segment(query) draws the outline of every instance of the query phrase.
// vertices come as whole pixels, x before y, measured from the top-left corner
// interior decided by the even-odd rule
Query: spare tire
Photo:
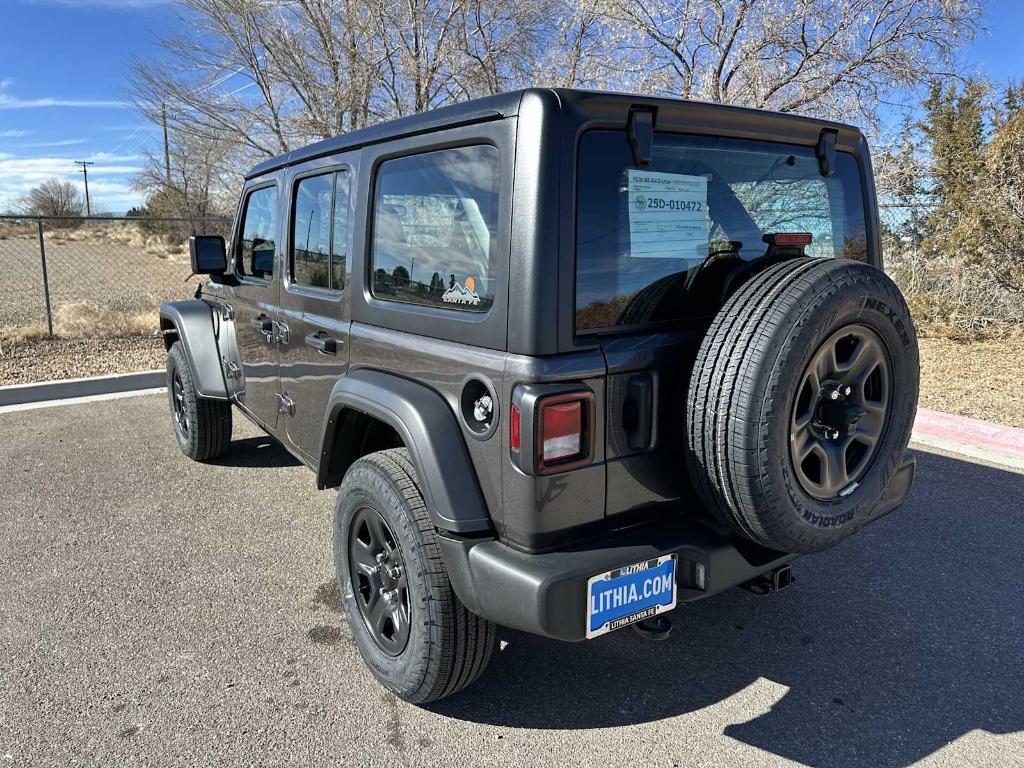
[[[795,258],[768,266],[737,288],[719,311],[701,345],[691,374],[687,410],[688,468],[700,498],[713,514],[740,534],[764,546],[789,553],[816,552],[838,543],[870,521],[906,450],[916,410],[919,379],[918,345],[907,306],[897,287],[879,268],[842,259]]]

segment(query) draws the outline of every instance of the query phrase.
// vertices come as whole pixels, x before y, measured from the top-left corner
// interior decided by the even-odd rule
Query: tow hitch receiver
[[[637,634],[646,639],[658,641],[667,639],[671,634],[673,626],[671,619],[664,615],[657,615],[650,618],[642,620],[632,625],[632,627]]]
[[[743,588],[757,595],[765,595],[782,590],[792,585],[795,580],[790,564],[784,564],[750,581],[740,584]]]

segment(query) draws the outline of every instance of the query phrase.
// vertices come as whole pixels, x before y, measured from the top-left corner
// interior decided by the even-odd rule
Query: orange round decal
[[[467,277],[465,284],[466,289],[472,292],[475,292],[475,279],[472,277]]]

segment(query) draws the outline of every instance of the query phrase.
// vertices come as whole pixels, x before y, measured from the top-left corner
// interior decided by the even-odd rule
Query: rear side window
[[[346,171],[301,178],[295,188],[292,230],[292,283],[300,285],[338,291],[343,290],[346,266],[349,175]]]
[[[251,192],[246,201],[243,213],[240,244],[237,268],[240,275],[266,279],[272,278],[276,253],[277,223],[277,187],[266,187]]]
[[[493,303],[499,179],[499,154],[496,148],[486,144],[431,152],[382,162],[376,174],[371,257],[372,291],[375,298],[473,312],[486,312]]]
[[[857,162],[850,154],[837,153],[837,172],[823,177],[813,148],[728,138],[657,134],[649,166],[636,167],[624,132],[594,131],[582,136],[578,159],[576,267],[576,325],[577,331],[705,317],[717,311],[724,288],[747,264],[773,254],[770,236],[782,233],[809,233],[813,238],[804,253],[817,257],[867,258],[864,202]]]

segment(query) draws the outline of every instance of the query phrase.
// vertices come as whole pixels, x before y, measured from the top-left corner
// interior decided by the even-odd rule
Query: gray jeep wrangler
[[[767,592],[789,585],[793,557],[829,548],[900,505],[911,488],[915,463],[905,455],[918,395],[918,350],[910,315],[897,287],[881,272],[880,230],[868,147],[854,127],[788,115],[633,95],[530,89],[407,117],[293,151],[252,168],[243,188],[231,239],[197,235],[191,244],[194,271],[210,277],[193,299],[161,306],[173,429],[183,453],[202,462],[229,451],[233,405],[314,471],[318,488],[338,488],[333,541],[336,573],[355,640],[371,672],[400,698],[421,704],[452,694],[479,678],[495,648],[497,624],[566,641],[583,641],[630,624],[652,638],[672,628],[664,612],[741,584]]]

